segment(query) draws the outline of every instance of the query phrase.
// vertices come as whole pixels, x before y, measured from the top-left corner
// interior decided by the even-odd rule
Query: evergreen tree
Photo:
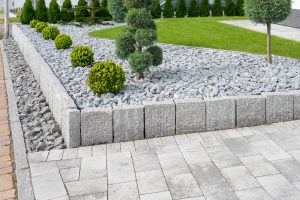
[[[177,1],[176,12],[176,17],[179,18],[185,17],[187,12],[186,3],[185,5],[185,0],[179,0]]]
[[[57,20],[58,22],[61,18],[60,12],[60,8],[59,5],[58,5],[56,0],[51,0],[50,5],[49,3],[48,16],[48,21],[51,23],[57,23]]]
[[[23,7],[21,11],[20,20],[22,24],[29,24],[31,20],[33,20],[35,16],[35,13],[32,5],[31,0],[26,0],[24,3]]]
[[[96,17],[107,19],[111,19],[112,18],[108,10],[107,4],[107,0],[102,0],[100,6],[100,11],[99,9],[96,13]]]
[[[198,9],[196,0],[190,0],[190,6],[188,12],[188,17],[194,17],[198,16]]]
[[[245,15],[244,10],[244,0],[237,0],[236,2],[235,11],[235,15],[238,16],[244,16]]]
[[[224,8],[224,12],[226,16],[235,16],[235,5],[232,0],[226,0],[225,6]]]
[[[126,14],[127,13],[127,9],[124,5],[124,1],[122,0],[108,0],[108,9],[110,14],[115,21],[119,22],[123,22]]]
[[[153,18],[161,18],[161,11],[160,0],[155,0],[153,10],[152,8],[151,14]]]
[[[43,0],[38,0],[36,7],[35,15],[35,19],[41,22],[47,22],[48,20],[48,15],[47,8],[45,4],[45,1]]]
[[[200,16],[205,17],[210,16],[210,11],[209,4],[208,0],[201,0],[199,12],[200,12]]]
[[[165,18],[173,18],[174,16],[174,9],[172,4],[172,0],[166,0],[164,5],[163,16]]]
[[[70,9],[72,9],[72,5],[71,0],[64,0],[63,4],[62,5],[61,18],[63,22],[69,22],[73,20],[74,18],[74,12]]]
[[[212,16],[223,16],[223,11],[222,7],[221,0],[214,0],[214,2],[212,6]]]
[[[87,9],[84,9],[85,6],[87,6],[87,2],[84,0],[78,0],[78,4],[77,6],[78,10],[75,13],[75,17],[76,21],[80,22],[84,21],[84,18],[89,17],[90,14],[89,13]]]

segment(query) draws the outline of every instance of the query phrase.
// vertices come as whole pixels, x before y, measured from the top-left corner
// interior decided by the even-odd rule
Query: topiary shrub
[[[116,93],[124,88],[124,83],[126,79],[126,77],[122,67],[121,66],[116,64],[112,61],[111,60],[107,60],[102,62],[97,63],[89,70],[88,75],[87,83],[91,91],[98,94],[112,93]]]
[[[70,47],[73,43],[71,39],[68,35],[64,34],[60,34],[55,38],[54,43],[56,48],[59,49],[66,49]]]
[[[80,66],[82,67],[93,64],[94,62],[94,54],[92,50],[87,46],[77,46],[72,50],[71,55],[71,63],[73,66],[74,67]]]
[[[50,39],[55,40],[55,39],[60,33],[60,31],[56,28],[58,27],[52,26],[47,26],[49,27],[45,27],[42,32],[42,35],[45,40],[49,40]]]
[[[224,10],[225,15],[228,16],[235,16],[235,5],[232,0],[226,0]]]
[[[153,18],[161,18],[161,11],[160,0],[155,0],[153,8],[151,11],[151,14]]]
[[[45,4],[45,1],[43,0],[38,0],[37,3],[35,13],[35,19],[36,19],[41,22],[47,22],[48,20],[48,15],[47,8]]]
[[[146,51],[142,52],[143,51],[138,51],[129,55],[128,61],[133,71],[137,73],[142,73],[147,69],[153,64],[153,58],[152,54]],[[143,74],[142,74],[140,78],[143,78]]]
[[[44,29],[45,28],[48,26],[45,22],[38,22],[35,27],[36,32],[37,32],[41,33]]]
[[[22,24],[29,24],[31,20],[33,20],[35,16],[35,13],[32,5],[31,0],[26,0],[21,11],[20,20]]]
[[[71,0],[64,0],[63,5],[62,3],[61,18],[63,22],[69,22],[73,20],[74,18],[74,12],[70,9],[72,9],[72,4]]]
[[[29,24],[31,28],[35,28],[36,24],[40,21],[34,19],[32,20],[31,20]]]
[[[244,16],[245,15],[244,8],[244,0],[238,0],[236,1],[235,12],[236,16]]]
[[[178,0],[177,2],[176,13],[176,17],[179,18],[185,17],[185,16],[187,12],[186,3],[185,5],[185,0]]]
[[[223,10],[221,2],[221,0],[214,0],[214,2],[212,6],[212,16],[223,16]]]
[[[210,16],[210,11],[209,4],[208,0],[201,0],[199,11],[200,12],[200,16],[205,17]]]
[[[145,50],[151,54],[153,59],[152,60],[152,64],[153,66],[157,66],[161,64],[163,59],[163,53],[161,48],[157,46],[151,46],[149,47]]]
[[[172,4],[172,0],[166,0],[164,6],[163,13],[163,17],[166,18],[173,18],[174,16],[174,9]]]
[[[127,9],[124,4],[123,0],[108,0],[108,8],[109,12],[113,19],[114,20],[118,22],[123,22],[125,18],[127,11]]]
[[[188,12],[188,17],[194,17],[198,16],[198,12],[199,13],[196,0],[190,0],[190,6]]]
[[[75,13],[75,20],[79,22],[83,22],[85,18],[90,16],[90,15],[87,9],[84,9],[85,6],[87,6],[87,2],[84,0],[78,0],[78,4],[77,7],[82,7],[77,11]]]
[[[57,23],[57,20],[58,22],[61,18],[60,12],[60,8],[56,0],[51,0],[50,5],[49,3],[48,16],[48,21],[51,23]]]

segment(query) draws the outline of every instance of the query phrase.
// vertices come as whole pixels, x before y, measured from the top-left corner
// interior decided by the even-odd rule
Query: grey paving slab
[[[177,145],[176,141],[175,140],[174,136],[165,136],[167,137],[163,137],[162,136],[161,141],[164,146],[173,145]]]
[[[62,176],[63,182],[67,183],[66,182],[78,181],[79,180],[79,176],[80,168],[78,167],[74,168],[69,168],[60,170],[61,178]]]
[[[72,168],[80,167],[81,163],[81,158],[77,158],[79,159],[73,159],[65,160],[57,161],[57,166],[58,164],[59,169],[63,169]]]
[[[172,154],[178,153],[176,154],[181,154],[181,152],[179,146],[175,145],[170,145],[168,146],[162,146],[156,149],[156,151],[157,155],[161,155],[173,153]]]
[[[134,180],[133,182],[129,182],[116,184],[110,185],[108,187],[108,199],[111,200],[139,200],[139,196],[136,182]]]
[[[221,169],[221,171],[224,176],[230,184],[235,191],[238,190],[243,190],[260,187],[260,185],[256,180],[249,172],[246,167],[242,166],[235,166],[237,167],[233,167]]]
[[[300,148],[300,140],[299,140],[295,137],[293,137],[290,135],[286,133],[268,133],[267,136],[277,144],[284,150],[286,151],[293,150],[299,150]]]
[[[149,194],[143,195],[140,196],[140,200],[172,200],[172,199],[171,195],[169,191],[164,191],[166,192],[161,192]]]
[[[273,164],[282,174],[283,175],[290,181],[299,181],[300,179],[300,163],[294,159],[284,159],[286,160],[282,160],[274,161]]]
[[[50,200],[70,200],[69,196],[67,195],[66,195],[56,198]]]
[[[99,193],[87,195],[75,196],[71,197],[70,200],[107,200],[107,193],[105,192],[101,193]]]
[[[57,161],[62,159],[63,154],[63,150],[61,149],[57,150],[53,150],[49,151],[49,155],[48,156],[47,161]]]
[[[254,133],[247,127],[241,127],[243,128],[238,128],[236,129],[243,137],[248,136],[254,135]]]
[[[241,137],[237,137],[239,138],[235,138],[225,139],[224,142],[231,150],[236,156],[241,157],[256,155],[260,154],[247,140]]]
[[[75,196],[87,195],[92,194],[106,192],[107,190],[107,178],[97,178],[93,179],[82,180],[71,182],[65,183],[68,193],[70,197]]]
[[[252,175],[256,177],[270,175],[279,173],[279,171],[268,161],[262,156],[260,155],[256,155],[258,156],[252,156],[240,158],[241,161],[247,168],[251,173]]]
[[[208,154],[202,146],[201,144],[197,143],[193,144],[183,145],[179,145],[180,150],[181,149],[183,157],[184,157],[186,161],[190,166],[190,164],[205,163],[210,162],[212,161]]]
[[[84,147],[79,147],[78,150],[78,155],[76,156],[81,157],[91,157],[92,153],[92,146],[86,146]]]
[[[95,178],[100,178],[107,177],[106,162],[106,156],[96,156],[92,157],[86,157],[82,158],[80,172],[80,180]]]
[[[160,137],[158,138],[152,138],[148,139],[148,143],[150,148],[157,148],[163,146],[163,144]]]
[[[288,151],[288,155],[289,154],[295,159],[299,162],[300,162],[300,150],[294,150],[292,151]]]
[[[238,130],[236,129],[228,129],[223,131],[228,135],[229,138],[233,138],[242,137],[242,136]]]
[[[218,139],[214,136],[213,132],[202,132],[204,133],[200,133],[201,138],[202,136],[203,142],[203,146],[206,147],[211,147],[224,145],[223,141]]]
[[[195,197],[182,199],[180,200],[205,200],[205,197],[203,196],[198,196],[200,197]]]
[[[179,174],[190,173],[190,170],[186,162],[181,153],[178,153],[176,152],[174,153],[158,154],[158,157],[165,176],[175,175]]]
[[[202,164],[196,164],[190,165],[191,170],[194,177],[199,186],[206,185],[212,185],[214,184],[226,182],[225,178],[223,176],[217,167],[212,163],[206,163]]]
[[[294,185],[300,192],[300,181],[296,181],[291,183]]]
[[[202,138],[199,133],[189,133],[191,134],[187,134],[188,140],[189,138],[190,143],[199,143],[203,144],[204,143]]]
[[[190,142],[188,138],[185,134],[181,135],[174,135],[174,138],[175,140],[178,145],[186,144],[190,144]]]
[[[46,161],[49,153],[48,151],[42,151],[40,152],[28,153],[28,161],[31,163],[37,162],[41,162]]]
[[[271,198],[263,188],[255,188],[253,189],[237,191],[236,192],[237,196],[241,199],[239,200],[272,200]]]
[[[273,175],[261,177],[257,178],[258,181],[268,193],[274,200],[299,200],[300,198],[300,192],[282,175],[280,174],[276,174],[278,175]]]
[[[78,150],[79,149],[65,149],[63,154],[63,158],[61,159],[72,159],[77,158]]]
[[[104,145],[97,145],[93,146],[92,151],[92,156],[106,156],[107,147],[106,144],[102,144]]]
[[[127,158],[123,159],[113,160],[107,161],[108,183],[110,184],[113,184],[125,182],[134,181],[136,180],[132,160],[131,158]]]
[[[136,174],[138,189],[139,189],[139,193],[140,195],[145,194],[160,192],[164,191],[168,191],[168,187],[163,173],[161,170],[153,170],[155,171],[140,172]]]
[[[131,141],[127,141],[129,142],[121,142],[120,146],[121,144],[121,152],[131,152],[135,151],[135,147],[133,142]]]
[[[50,173],[58,172],[59,170],[57,165],[55,161],[51,161],[53,162],[46,162],[34,163],[30,163],[30,170],[32,177],[37,176],[38,176]]]
[[[135,141],[134,142],[134,143],[136,151],[142,151],[150,148],[149,145],[148,141],[146,140],[137,140]]]
[[[220,183],[222,184],[218,184],[201,186],[201,190],[203,191],[204,196],[206,199],[207,200],[239,200],[239,199],[232,189],[229,185],[228,183]]]
[[[35,197],[38,200],[52,199],[55,198],[62,196],[67,195],[63,182],[60,176],[59,172],[51,172],[53,173],[49,173],[38,176],[32,177],[32,183],[34,191]]]
[[[155,170],[159,170],[161,169],[159,161],[157,156],[155,150],[152,149],[150,150],[139,152],[132,152],[132,156],[135,170],[135,172],[142,172]]]
[[[107,155],[109,156],[110,154],[117,153],[121,152],[121,147],[120,143],[111,143],[106,145],[107,151]]]
[[[192,197],[196,197],[202,195],[202,192],[196,182],[192,174],[190,173],[186,173],[188,174],[182,174],[170,176],[167,176],[166,179],[173,199],[180,199]]]

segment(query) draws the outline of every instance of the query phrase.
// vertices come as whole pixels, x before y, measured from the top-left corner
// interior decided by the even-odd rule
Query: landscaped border
[[[79,110],[70,96],[57,78],[53,73],[51,69],[29,40],[17,25],[13,25],[12,30],[12,34],[19,47],[46,97],[55,118],[61,126],[62,132],[68,148],[95,144],[127,141],[171,135],[228,129],[239,127],[253,126],[278,122],[300,119],[300,91],[265,93],[261,95],[227,97],[209,98],[204,99],[176,100],[157,102],[148,102],[141,105],[126,105],[113,108],[88,108]]]

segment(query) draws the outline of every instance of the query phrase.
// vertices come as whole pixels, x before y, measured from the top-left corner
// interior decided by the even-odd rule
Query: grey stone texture
[[[80,122],[81,116],[80,111],[77,109],[67,109],[63,111],[62,118],[62,128],[61,126],[63,136],[67,147],[70,148],[72,148],[79,147],[81,143],[81,132],[80,128],[81,120]]]
[[[290,92],[293,96],[293,102],[294,102],[293,106],[294,106],[293,112],[294,116],[293,114],[293,119],[296,120],[300,119],[300,92],[296,90],[297,91],[290,91]]]

